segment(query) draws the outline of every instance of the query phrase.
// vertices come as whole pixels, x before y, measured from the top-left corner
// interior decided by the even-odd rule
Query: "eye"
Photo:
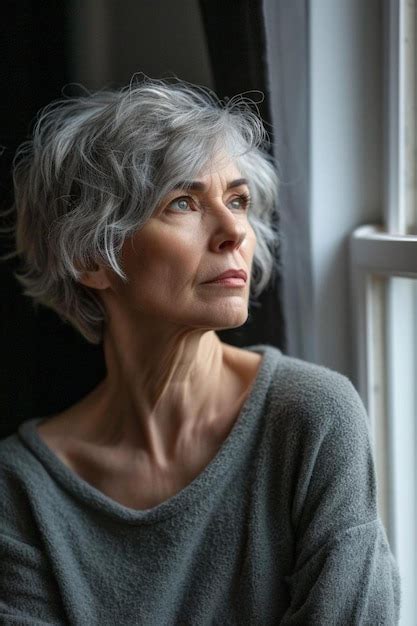
[[[168,206],[171,207],[176,203],[178,203],[178,205],[181,209],[185,209],[188,207],[185,205],[190,205],[190,200],[192,200],[192,198],[188,196],[184,196],[176,198],[170,202]]]
[[[242,208],[247,210],[249,208],[250,204],[250,199],[249,195],[245,193],[242,193],[237,196],[236,196],[230,201],[233,202],[238,202],[239,204],[240,205],[233,207],[236,208]]]
[[[180,212],[185,212],[188,207],[191,207],[191,204],[194,203],[194,199],[189,196],[181,196],[171,201],[168,206],[169,208],[174,207],[174,212],[177,212],[174,205],[176,204],[180,208]],[[236,203],[233,207],[235,209],[241,209],[246,210],[249,208],[251,200],[249,195],[246,193],[241,193],[230,200],[229,204]]]

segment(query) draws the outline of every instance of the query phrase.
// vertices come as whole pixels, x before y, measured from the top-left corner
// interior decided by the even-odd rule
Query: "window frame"
[[[354,383],[366,407],[370,420],[378,479],[378,507],[386,528],[391,547],[399,566],[402,580],[402,603],[400,624],[408,626],[417,623],[417,419],[417,392],[410,379],[417,373],[417,328],[417,283],[395,280],[401,278],[417,279],[416,174],[417,79],[415,70],[417,66],[417,0],[384,0],[384,7],[384,191],[383,224],[364,224],[354,230],[349,237],[350,298],[354,341]]]

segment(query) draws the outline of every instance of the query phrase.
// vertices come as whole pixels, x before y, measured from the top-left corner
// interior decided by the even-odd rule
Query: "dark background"
[[[12,203],[11,164],[17,146],[29,137],[37,112],[48,103],[61,97],[64,85],[66,94],[70,93],[72,83],[80,83],[90,89],[126,86],[135,72],[142,72],[153,78],[163,78],[173,74],[185,80],[210,87],[222,98],[256,89],[263,94],[247,94],[255,99],[273,144],[266,76],[266,47],[261,1],[176,0],[126,1],[109,0],[37,1],[3,2],[0,65],[1,70],[0,181],[0,209],[4,212]],[[105,373],[102,346],[93,346],[54,313],[43,306],[35,310],[31,300],[21,294],[21,287],[12,274],[20,266],[17,259],[0,262],[1,307],[0,410],[0,438],[9,435],[26,419],[51,414],[71,405],[97,385]],[[251,307],[245,326],[217,333],[222,340],[241,347],[258,343],[266,343],[287,351],[281,303],[281,281],[279,277],[260,297],[258,305]],[[10,252],[12,244],[3,237],[0,241],[0,253]],[[2,226],[11,223],[2,219]]]

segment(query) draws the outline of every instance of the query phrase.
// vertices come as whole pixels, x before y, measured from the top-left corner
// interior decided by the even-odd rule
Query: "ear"
[[[102,290],[110,287],[110,282],[106,273],[105,268],[95,265],[97,269],[87,270],[83,270],[78,280],[83,285],[96,289]]]

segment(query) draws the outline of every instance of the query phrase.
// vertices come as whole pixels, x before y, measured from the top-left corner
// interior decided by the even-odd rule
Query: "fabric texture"
[[[360,397],[349,379],[336,371],[286,355],[272,345],[260,344],[245,348],[263,354],[258,373],[235,424],[213,459],[188,486],[151,510],[134,510],[115,502],[71,471],[40,438],[35,428],[40,416],[22,423],[17,432],[0,441],[0,625],[22,624],[110,625],[259,625],[370,626],[399,624],[401,588],[399,570],[377,511],[377,485],[369,421]]]

